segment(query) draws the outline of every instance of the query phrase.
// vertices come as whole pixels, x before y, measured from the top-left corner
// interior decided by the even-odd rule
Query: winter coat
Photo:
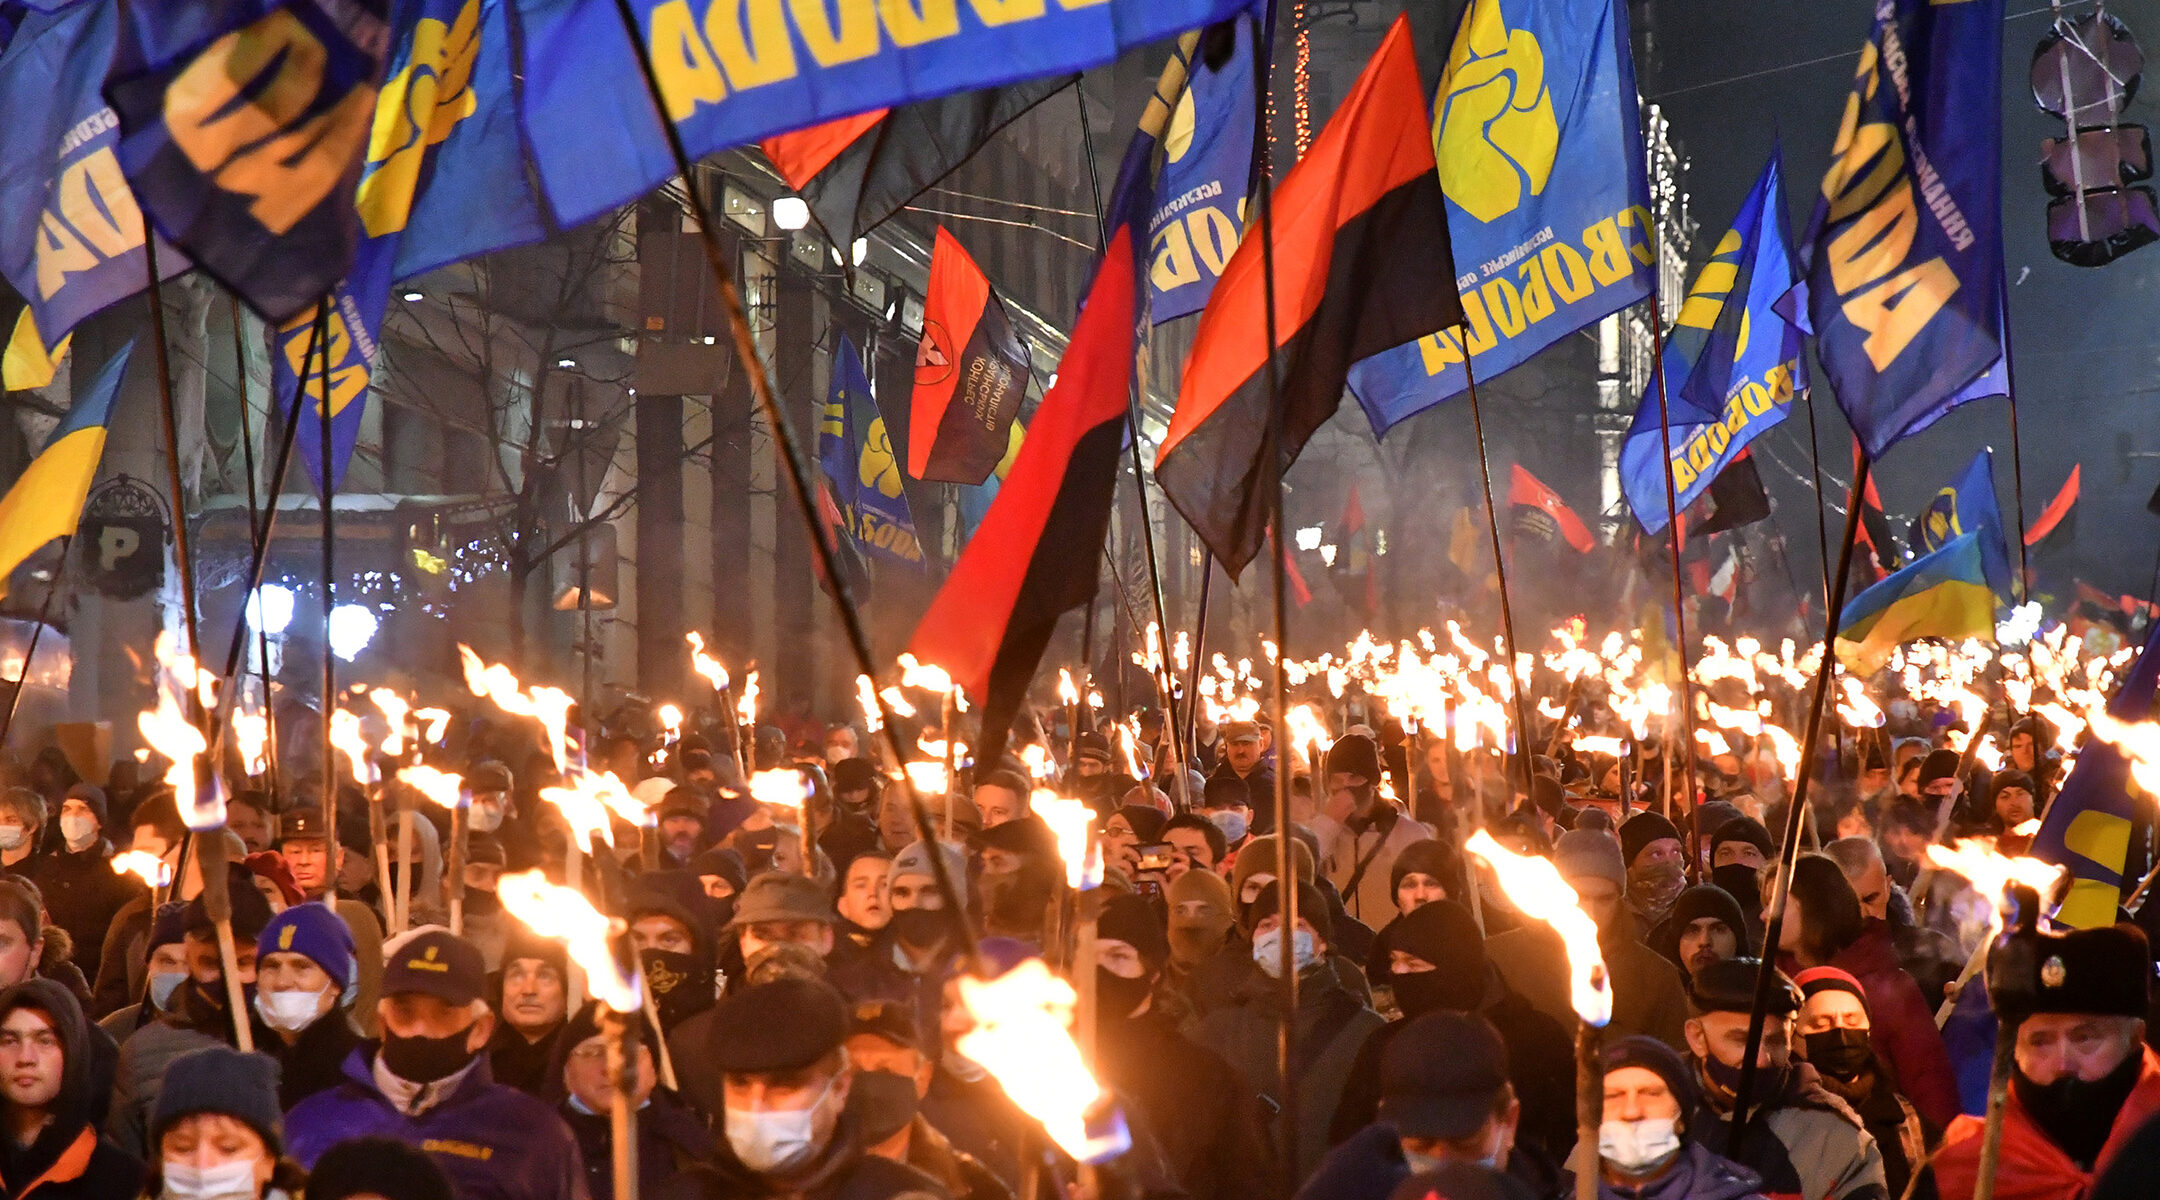
[[[1518,1148],[1550,1169],[1564,1157],[1576,1139],[1574,1042],[1568,1029],[1506,988],[1490,965],[1488,987],[1479,1013],[1494,1026],[1507,1050],[1511,1085],[1522,1108],[1516,1136]],[[1381,1067],[1388,1045],[1412,1017],[1408,1015],[1373,1032],[1361,1049],[1329,1128],[1331,1141],[1340,1142],[1378,1119]]]
[[[1297,1142],[1286,1147],[1282,1116],[1285,1085],[1277,1070],[1281,995],[1278,982],[1256,972],[1257,982],[1241,990],[1236,1002],[1201,1019],[1197,1040],[1227,1061],[1249,1087],[1257,1088],[1257,1097],[1270,1115],[1268,1128],[1278,1155],[1294,1153],[1292,1178],[1302,1182],[1318,1165],[1327,1152],[1329,1117],[1340,1103],[1361,1046],[1385,1021],[1362,1001],[1341,986],[1330,969],[1319,965],[1300,976],[1292,1077],[1296,1082]]]
[[[912,1120],[905,1163],[940,1183],[953,1200],[1013,1200],[1013,1190],[977,1160],[954,1147],[945,1136],[918,1115]]]
[[[537,1041],[530,1041],[506,1021],[499,1019],[485,1052],[489,1055],[492,1075],[498,1082],[543,1099],[560,1091],[561,1081],[547,1076],[564,1023],[559,1023]]]
[[[1641,1186],[1631,1187],[1617,1185],[1601,1177],[1598,1186],[1599,1200],[1762,1200],[1761,1181],[1753,1172],[1709,1150],[1701,1142],[1690,1139],[1667,1173]],[[1574,1175],[1563,1171],[1561,1195],[1574,1195]]]
[[[2012,1088],[2004,1108],[2002,1139],[1994,1192],[1997,1200],[2084,1200],[2094,1188],[2096,1176],[2112,1175],[2111,1167],[2119,1160],[2133,1170],[2132,1146],[2151,1147],[2153,1138],[2138,1139],[2138,1133],[2160,1110],[2160,1055],[2145,1047],[2140,1077],[2116,1118],[2091,1172],[2082,1168],[2061,1149],[2032,1120]],[[1969,1200],[1973,1197],[1985,1120],[1961,1115],[1948,1129],[1934,1159],[1936,1179],[1942,1200]],[[2141,1163],[2148,1173],[2154,1160],[2148,1153]]]
[[[724,1137],[718,1140],[710,1162],[683,1172],[664,1185],[647,1193],[641,1200],[837,1200],[953,1200],[939,1182],[916,1168],[863,1151],[853,1117],[843,1114],[824,1153],[784,1180],[772,1180],[749,1169],[736,1158]]]
[[[1898,1091],[1911,1101],[1921,1117],[1937,1128],[1945,1128],[1960,1112],[1955,1072],[1933,1014],[1915,981],[1901,969],[1892,937],[1886,926],[1873,925],[1829,963],[1855,976],[1865,988],[1871,1025],[1870,1040],[1877,1057],[1892,1072]]]
[[[1614,1012],[1604,1034],[1609,1040],[1637,1034],[1651,1036],[1684,1054],[1687,1050],[1683,1027],[1687,1016],[1686,998],[1678,968],[1633,937],[1633,919],[1622,913],[1609,931],[1601,932],[1600,945],[1612,983]],[[1577,1020],[1570,1001],[1570,984],[1565,950],[1559,935],[1543,922],[1528,922],[1506,933],[1487,938],[1487,959],[1497,966],[1508,986],[1568,1030]]]
[[[1187,974],[1180,997],[1196,1016],[1203,1017],[1216,1010],[1237,1002],[1240,996],[1270,980],[1254,961],[1251,940],[1233,925],[1222,950],[1194,965]],[[1336,984],[1369,1005],[1371,1001],[1370,984],[1361,965],[1333,951],[1332,945],[1325,959]]]
[[[97,972],[107,930],[121,910],[138,897],[149,893],[137,877],[113,872],[110,863],[114,847],[101,837],[85,850],[76,853],[62,848],[51,854],[34,856],[22,864],[20,873],[34,883],[41,893],[51,922],[68,932],[73,944],[71,959],[87,976]]]
[[[919,1107],[921,1117],[946,1137],[955,1148],[971,1156],[1016,1191],[1020,1182],[1020,1148],[1025,1138],[1040,1127],[1015,1106],[995,1080],[988,1077],[972,1082],[964,1081],[941,1066],[934,1070],[930,1086]]]
[[[1295,1194],[1295,1200],[1377,1200],[1388,1196],[1411,1172],[1394,1128],[1384,1122],[1369,1125],[1349,1139],[1334,1147]],[[1487,1172],[1483,1167],[1451,1166],[1442,1171],[1474,1171],[1494,1178],[1499,1195],[1508,1200],[1529,1200],[1536,1196],[1552,1194],[1549,1177],[1534,1184],[1517,1173],[1517,1161],[1511,1159],[1507,1173]]]
[[[226,1044],[220,1039],[181,1024],[156,1019],[138,1028],[120,1047],[114,1090],[106,1122],[106,1131],[123,1151],[139,1157],[147,1156],[147,1125],[156,1105],[166,1067],[180,1055],[203,1048]]]
[[[28,1147],[16,1147],[10,1138],[0,1150],[0,1189],[9,1200],[100,1200],[133,1195],[142,1182],[143,1161],[100,1134],[93,1116],[94,1105],[103,1099],[101,1083],[97,1080],[92,1038],[98,1036],[57,982],[35,978],[21,985],[51,1020],[63,1054],[60,1088],[51,1105],[51,1119]]]
[[[1780,1095],[1759,1106],[1743,1144],[1731,1159],[1758,1175],[1760,1192],[1773,1200],[1885,1200],[1889,1196],[1881,1155],[1874,1138],[1860,1126],[1859,1118],[1839,1102],[1803,1091],[1796,1074]],[[1732,1118],[1706,1099],[1688,1121],[1695,1137],[1714,1153],[1726,1154]],[[1764,1125],[1775,1135],[1772,1139],[1760,1136]]]
[[[715,1143],[711,1132],[690,1108],[665,1091],[656,1090],[635,1116],[639,1195],[652,1195],[670,1179],[711,1156]],[[612,1114],[587,1112],[574,1100],[565,1100],[556,1110],[576,1139],[586,1171],[586,1185],[592,1200],[614,1200],[612,1162]]]
[[[1250,833],[1256,837],[1272,834],[1274,827],[1276,776],[1272,766],[1266,759],[1256,765],[1250,775],[1238,776],[1226,759],[1209,774],[1209,782],[1224,779],[1233,780],[1244,787],[1251,814]]]
[[[475,1061],[444,1098],[417,1116],[401,1113],[377,1086],[372,1072],[379,1044],[363,1041],[346,1060],[342,1083],[312,1097],[286,1115],[287,1154],[309,1168],[334,1144],[356,1137],[385,1136],[423,1148],[444,1171],[461,1200],[586,1200],[585,1175],[579,1149],[569,1130],[547,1104],[493,1081],[484,1057]]]
[[[94,942],[100,946],[89,1009],[91,1016],[100,1017],[121,1010],[142,997],[147,964],[146,943],[152,924],[152,895],[144,889],[119,909],[111,918],[102,936],[77,940]]]
[[[252,1033],[256,1050],[276,1060],[279,1065],[279,1108],[288,1112],[313,1095],[339,1085],[344,1079],[343,1064],[362,1039],[349,1022],[347,1008],[335,1007],[304,1028],[290,1046],[255,1014]]]
[[[1264,1117],[1254,1091],[1221,1056],[1180,1034],[1174,1020],[1157,1008],[1133,1018],[1100,1017],[1097,1033],[1098,1075],[1102,1081],[1130,1097],[1139,1115],[1153,1130],[1168,1167],[1193,1200],[1237,1200],[1265,1193],[1271,1186],[1267,1149],[1258,1136]]]
[[[1319,871],[1338,888],[1347,912],[1371,928],[1378,929],[1399,915],[1391,879],[1391,868],[1404,846],[1434,838],[1433,829],[1407,816],[1392,802],[1377,799],[1369,821],[1338,822],[1323,812],[1315,815],[1311,823],[1320,847]]]

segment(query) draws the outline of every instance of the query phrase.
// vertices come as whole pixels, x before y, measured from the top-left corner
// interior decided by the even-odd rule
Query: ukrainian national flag
[[[1872,586],[1845,606],[1837,639],[1838,658],[1851,671],[1869,675],[1880,668],[1896,645],[1922,637],[1993,639],[1995,599],[1986,575],[1978,531],[1961,535]]]
[[[74,404],[36,458],[0,500],[0,597],[5,595],[7,576],[31,555],[53,539],[74,533],[105,447],[109,419],[132,349],[132,343],[116,354]]]

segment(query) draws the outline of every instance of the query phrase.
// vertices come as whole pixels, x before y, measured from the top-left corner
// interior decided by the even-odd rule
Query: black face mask
[[[917,948],[934,947],[950,933],[952,923],[943,909],[913,908],[894,912],[888,926],[897,941]]]
[[[1474,1006],[1465,995],[1464,981],[1446,969],[1390,974],[1389,980],[1396,1003],[1406,1018],[1414,1018],[1435,1010],[1470,1011]]]
[[[385,1030],[381,1050],[382,1062],[395,1076],[413,1083],[422,1084],[433,1083],[453,1075],[473,1060],[474,1052],[467,1049],[470,1028],[439,1038],[400,1036]]]
[[[1849,1081],[1857,1078],[1873,1064],[1873,1055],[1869,1033],[1865,1030],[1839,1028],[1805,1035],[1804,1042],[1807,1060],[1825,1075]]]
[[[664,1029],[672,1029],[679,1021],[713,1006],[712,970],[694,953],[648,949],[639,952],[638,957],[645,978],[653,993],[657,1014]]]
[[[501,902],[496,892],[492,890],[468,888],[463,896],[463,909],[466,916],[490,917],[501,911]]]
[[[1790,1082],[1791,1067],[1787,1065],[1758,1069],[1750,1099],[1758,1108],[1784,1095]],[[1727,1065],[1713,1055],[1703,1059],[1704,1072],[1723,1103],[1729,1104],[1736,1098],[1741,1072],[1741,1067]]]
[[[1098,965],[1096,970],[1098,1010],[1105,1018],[1128,1018],[1152,993],[1153,977],[1128,978],[1114,973]]]
[[[2088,1082],[2068,1072],[2046,1086],[2034,1083],[2020,1070],[2013,1070],[2012,1087],[2025,1110],[2051,1140],[2081,1166],[2090,1168],[2106,1143],[2118,1115],[2141,1076],[2143,1059],[2134,1045],[2119,1066],[2103,1079]]]
[[[863,1142],[874,1145],[894,1135],[911,1124],[918,1111],[918,1099],[913,1078],[884,1070],[862,1070],[855,1074],[848,1105],[859,1115]]]

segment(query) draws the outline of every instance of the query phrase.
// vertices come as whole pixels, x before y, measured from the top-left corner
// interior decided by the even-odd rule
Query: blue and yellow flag
[[[1654,283],[1654,239],[1625,6],[1612,0],[1475,0],[1467,9],[1432,103],[1433,131],[1466,327],[1447,329],[1363,361],[1350,371],[1349,382],[1376,433],[1465,389],[1465,337],[1479,379],[1490,379],[1518,365],[1562,337],[1649,295]]]
[[[77,396],[69,412],[57,426],[44,447],[0,501],[0,597],[5,595],[7,578],[25,560],[55,538],[71,535],[75,530],[102,457],[112,410],[133,348],[131,343],[120,351]]]
[[[2012,578],[2003,523],[1992,476],[1992,452],[1983,448],[1956,480],[1941,488],[1913,522],[1908,541],[1917,554],[1939,550],[1961,534],[1972,533],[1978,536],[1987,581],[1998,597],[2011,598]]]
[[[924,558],[903,486],[901,461],[888,436],[853,341],[842,335],[834,355],[831,383],[819,424],[819,458],[825,485],[856,548],[865,555],[920,568]]]
[[[1669,417],[1675,511],[1684,512],[1757,435],[1781,422],[1788,413],[1802,369],[1800,333],[1772,308],[1795,283],[1779,154],[1775,149],[1732,224],[1697,277],[1665,342],[1666,413]],[[1654,380],[1639,405],[1620,456],[1623,489],[1643,529],[1655,535],[1667,526],[1663,433],[1659,426],[1660,405]]]
[[[6,114],[6,133],[0,137],[0,273],[26,302],[46,360],[57,360],[61,343],[82,319],[145,289],[144,220],[117,158],[120,130],[101,92],[119,29],[119,7],[112,3],[79,3],[23,14],[21,26],[0,54],[0,113]],[[188,258],[159,239],[158,258],[161,275],[167,279],[190,269]],[[17,363],[34,360],[27,346],[9,356]]]
[[[1987,582],[1978,534],[1967,532],[1866,589],[1844,607],[1836,643],[1839,660],[1850,671],[1864,675],[1878,671],[1897,645],[1920,638],[1935,637],[1957,640],[1974,638],[1994,640],[1995,595]]]
[[[1166,155],[1155,186],[1154,209],[1149,222],[1149,275],[1154,320],[1159,323],[1200,311],[1243,234],[1247,187],[1252,168],[1253,126],[1254,19],[1240,16],[1210,39],[1228,34],[1231,44],[1219,65],[1207,64],[1208,40],[1203,39],[1199,55],[1161,141]]]
[[[2075,765],[2047,809],[2029,852],[2032,856],[2067,868],[2072,879],[2067,895],[2052,920],[2060,927],[2093,928],[2115,924],[2126,881],[2123,872],[2138,808],[2130,793],[2130,764],[2114,744],[2093,737],[2078,754]],[[2143,649],[2108,706],[2109,714],[2122,722],[2149,720],[2160,683],[2160,623],[2154,624]]]
[[[2002,250],[2000,236],[2000,77],[2004,0],[1877,0],[1875,26],[1860,55],[1854,82],[1807,238],[1806,303],[1820,362],[1837,399],[1871,459],[1962,401],[2001,390],[1976,383],[2001,364]]]
[[[630,0],[638,26],[647,42],[667,106],[691,160],[783,132],[879,108],[1046,75],[1071,73],[1114,60],[1126,49],[1231,17],[1251,0],[1067,0],[1061,3],[929,3],[895,0],[743,5],[736,0]],[[572,227],[616,208],[676,175],[614,0],[523,0],[525,120],[540,180],[559,223]]]
[[[353,204],[361,235],[350,272],[331,293],[327,370],[330,422],[330,488],[338,487],[358,436],[393,281],[426,273],[451,262],[537,240],[546,234],[536,199],[526,182],[511,77],[514,57],[508,0],[422,0],[399,6],[389,74],[380,91]],[[316,330],[316,306],[312,304],[276,327],[272,383],[282,411],[291,411],[303,359],[308,363],[307,394],[296,439],[309,474],[319,491],[325,478],[319,423],[324,409],[324,350],[308,355]]]
[[[133,0],[116,5],[123,23],[105,93],[118,118],[120,167],[160,232],[185,249],[200,266],[272,322],[283,322],[316,303],[347,272],[359,234],[350,197],[376,115],[376,99],[390,37],[387,0]]]

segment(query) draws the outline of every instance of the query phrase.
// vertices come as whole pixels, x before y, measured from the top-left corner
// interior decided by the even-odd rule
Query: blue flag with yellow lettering
[[[535,241],[547,233],[536,197],[526,182],[512,80],[511,0],[415,0],[398,4],[391,59],[351,203],[361,236],[350,271],[331,293],[327,368],[317,341],[314,304],[275,328],[272,383],[282,407],[290,408],[303,358],[308,362],[308,396],[296,441],[318,490],[324,481],[319,422],[327,369],[329,393],[331,489],[341,481],[362,421],[392,283],[479,254]]]
[[[1238,17],[1203,41],[1191,69],[1190,79],[1161,141],[1166,155],[1156,183],[1148,234],[1150,241],[1149,273],[1154,321],[1158,323],[1200,311],[1241,238],[1248,181],[1252,171],[1253,119],[1254,23],[1250,17]],[[1210,39],[1226,36],[1229,43],[1219,64],[1209,65]]]
[[[1782,421],[1789,411],[1801,369],[1801,334],[1772,309],[1795,281],[1779,155],[1775,150],[1707,264],[1700,269],[1665,342],[1664,370],[1675,511],[1684,512],[1755,437]],[[1668,438],[1660,430],[1660,400],[1654,379],[1639,405],[1621,452],[1622,488],[1644,531],[1655,534],[1667,527],[1665,448]]]
[[[2003,1],[1983,0],[1947,4],[1922,0],[1876,0],[1874,28],[1864,48],[1809,231],[1806,299],[1820,362],[1839,403],[1871,459],[1964,400],[2000,391],[1970,386],[2001,362],[2002,249],[2000,238],[2000,78]]]
[[[1368,359],[1350,370],[1349,383],[1377,433],[1465,389],[1465,337],[1479,379],[1492,379],[1574,331],[1650,294],[1654,281],[1653,231],[1625,6],[1613,0],[1473,0],[1464,16],[1431,108],[1466,328],[1450,328]]]
[[[1226,18],[1249,7],[1250,0],[1114,0],[1053,4],[880,2],[758,4],[746,15],[737,0],[630,0],[647,41],[669,112],[692,160],[789,130],[878,108],[1045,75],[1071,73],[1111,61],[1127,49]],[[640,196],[676,173],[613,0],[527,0],[519,5],[524,39],[525,122],[543,189],[560,223],[576,225]]]
[[[1983,448],[1956,480],[1941,488],[1914,520],[1908,541],[1916,554],[1935,551],[1963,533],[1977,533],[1988,583],[1998,597],[2011,597],[2012,577],[2003,522],[1992,476],[1992,452]]]
[[[2092,737],[2081,750],[2059,793],[2048,805],[2029,852],[2034,857],[2068,868],[2071,886],[2053,920],[2056,925],[2084,929],[2115,924],[2125,881],[2123,873],[2138,806],[2130,794],[2130,763],[2113,743]],[[2160,623],[2155,623],[2139,656],[2108,705],[2108,713],[2119,721],[2140,722],[2150,718],[2160,681]]]
[[[920,568],[924,559],[903,487],[901,462],[890,441],[853,341],[842,335],[833,357],[833,368],[828,397],[821,413],[818,444],[821,470],[843,525],[862,554]]]
[[[375,118],[377,89],[390,42],[387,0],[128,0],[118,5],[122,31],[104,93],[118,116],[120,167],[160,231],[268,320],[281,323],[316,303],[346,271],[360,236],[350,197]]]
[[[101,91],[114,51],[119,24],[119,9],[112,3],[79,3],[50,12],[29,11],[0,56],[0,113],[6,114],[7,131],[0,138],[0,273],[26,301],[48,352],[83,318],[144,290],[147,283],[142,216],[118,160],[119,127]],[[158,259],[161,276],[170,278],[192,268],[186,257],[159,239]]]

